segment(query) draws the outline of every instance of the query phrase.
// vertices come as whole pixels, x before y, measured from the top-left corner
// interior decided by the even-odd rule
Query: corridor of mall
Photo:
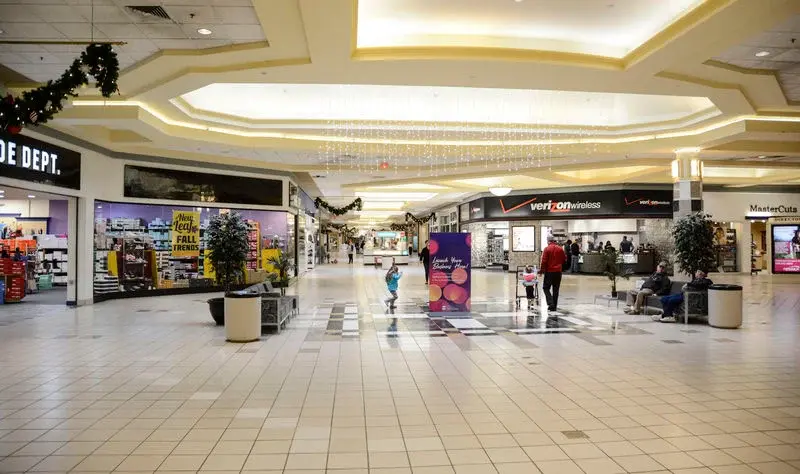
[[[0,474],[46,473],[497,474],[800,474],[800,0],[0,0]]]

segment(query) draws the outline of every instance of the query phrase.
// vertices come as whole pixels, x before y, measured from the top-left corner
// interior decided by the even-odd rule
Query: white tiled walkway
[[[565,277],[561,305],[567,314],[556,322],[574,330],[562,332],[506,304],[514,290],[507,275],[475,271],[472,301],[483,301],[481,325],[494,330],[467,336],[455,326],[428,324],[418,305],[427,294],[418,265],[407,269],[401,282],[397,334],[387,333],[380,302],[384,294],[379,270],[341,265],[320,267],[297,285],[302,311],[286,331],[246,345],[225,343],[223,329],[213,326],[202,295],[115,301],[81,308],[24,305],[0,307],[0,472],[126,472],[187,471],[365,474],[504,473],[597,473],[654,472],[738,474],[800,472],[800,284],[763,276],[714,277],[719,281],[738,281],[745,285],[745,326],[739,330],[720,330],[701,325],[660,324],[591,302],[594,294],[604,292],[608,281],[599,277]],[[524,331],[526,320],[541,331]]]

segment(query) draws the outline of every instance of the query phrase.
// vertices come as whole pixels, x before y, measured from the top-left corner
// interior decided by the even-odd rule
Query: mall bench
[[[245,290],[261,294],[261,327],[276,327],[278,333],[298,310],[299,303],[299,299],[297,295],[281,295],[280,291],[275,290],[269,282],[263,282],[249,287]]]
[[[708,301],[707,292],[688,290],[684,292],[684,302],[679,310],[683,312],[684,316],[684,322],[688,322],[688,317],[705,317],[708,313]],[[648,309],[663,310],[660,298],[661,296],[652,295],[645,298],[643,308],[643,312],[647,315]],[[688,283],[684,281],[673,281],[670,290],[670,294],[676,294],[681,292],[684,285]],[[628,292],[620,292],[620,299],[627,300],[627,296]]]

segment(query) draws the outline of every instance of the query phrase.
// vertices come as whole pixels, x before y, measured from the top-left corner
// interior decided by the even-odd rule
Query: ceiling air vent
[[[131,5],[126,6],[126,8],[134,12],[136,12],[146,16],[151,16],[171,21],[172,19],[166,11],[160,6],[145,5],[141,6]]]

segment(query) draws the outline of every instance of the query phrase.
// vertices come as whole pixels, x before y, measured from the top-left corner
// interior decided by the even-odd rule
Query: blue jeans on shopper
[[[579,256],[575,255],[571,256],[571,263],[570,272],[574,274],[579,272]]]
[[[683,293],[677,293],[661,297],[660,300],[662,305],[663,311],[663,317],[673,317],[675,312],[684,300]]]

